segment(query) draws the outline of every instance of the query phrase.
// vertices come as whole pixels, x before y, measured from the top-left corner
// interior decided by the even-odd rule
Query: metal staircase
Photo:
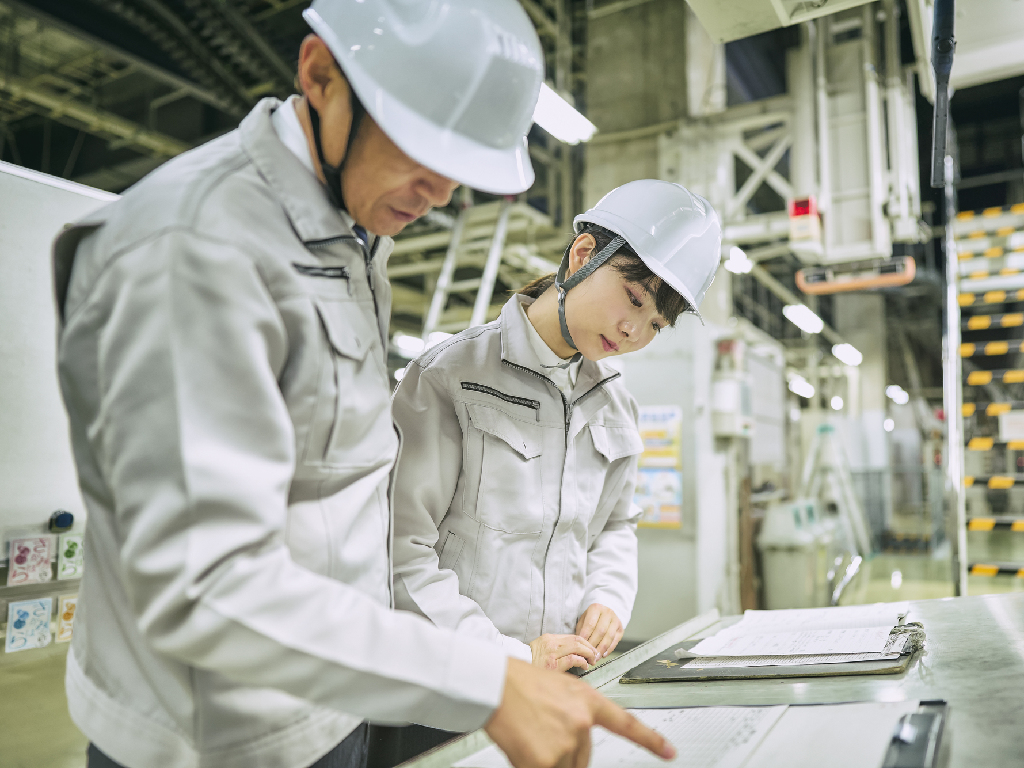
[[[948,413],[952,435],[959,435],[963,441],[948,447],[953,479],[958,468],[960,484],[954,483],[959,561],[959,594],[967,594],[967,577],[1007,575],[1024,578],[1024,494],[1017,489],[1024,487],[1024,328],[1024,205],[959,213],[953,223],[951,239],[957,255],[955,270],[957,302],[950,302],[948,329],[959,332],[959,359],[947,359],[947,365],[958,373],[954,413]]]
[[[541,214],[525,204],[503,200],[465,207],[456,219],[422,327],[422,337],[426,342],[437,331],[453,333],[487,322],[495,317],[503,301],[492,307],[496,281],[501,274],[510,285],[522,285],[523,272],[535,274],[541,269],[555,266],[534,256],[522,245],[508,246],[509,231],[519,231],[537,224]]]

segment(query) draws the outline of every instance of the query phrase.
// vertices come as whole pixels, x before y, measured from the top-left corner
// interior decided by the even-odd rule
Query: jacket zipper
[[[564,475],[564,461],[567,460],[569,430],[573,408],[579,403],[603,385],[621,376],[618,372],[598,382],[589,390],[570,404],[561,389],[549,378],[528,368],[503,359],[503,363],[514,369],[526,372],[548,383],[557,390],[562,400],[564,419],[564,449],[563,470],[560,474],[558,502],[558,511],[545,549],[542,567],[542,611],[540,631],[543,635],[546,616],[546,571],[547,561],[554,536],[561,518]]]
[[[462,389],[491,395],[499,399],[509,403],[529,408],[535,411],[537,419],[539,422],[540,403],[539,401],[507,394],[491,387],[473,382],[462,381],[461,384]]]
[[[368,249],[365,243],[359,238],[353,235],[342,235],[334,237],[305,243],[307,249],[312,250],[328,247],[342,241],[355,241],[363,252],[367,282],[373,300],[374,312],[374,327],[379,329],[379,308],[372,273],[372,262],[382,238],[377,237],[372,247]],[[393,576],[393,554],[392,547],[393,525],[393,508],[391,496],[391,479],[389,485],[387,496],[388,520],[388,528],[386,538],[389,571],[388,588],[390,606],[394,607]],[[387,349],[387,341],[382,338],[383,348]],[[399,445],[401,445],[401,438],[399,434]]]

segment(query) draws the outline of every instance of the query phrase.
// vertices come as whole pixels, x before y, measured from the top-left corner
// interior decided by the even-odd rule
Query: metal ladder
[[[956,301],[949,301],[948,335],[958,354],[947,354],[947,384],[955,386],[954,411],[948,414],[950,438],[949,459],[957,526],[958,594],[967,595],[967,576],[1011,575],[1024,579],[1024,510],[1014,514],[1010,509],[1009,489],[1024,486],[1024,456],[1024,400],[1011,398],[1006,387],[1024,384],[1024,246],[1024,204],[957,214],[947,238],[947,252],[956,253],[955,265],[947,266]],[[1018,398],[1024,397],[1024,390],[1017,390]]]
[[[459,214],[452,229],[451,237],[423,326],[422,337],[427,342],[431,334],[440,331],[452,333],[486,322],[503,254],[511,215],[515,205],[506,199],[497,202],[465,207]],[[448,309],[449,298],[454,295],[464,294],[476,293],[468,323],[464,317],[452,317]],[[480,277],[455,280],[456,270],[464,266],[480,266],[479,254],[486,249],[487,253]]]

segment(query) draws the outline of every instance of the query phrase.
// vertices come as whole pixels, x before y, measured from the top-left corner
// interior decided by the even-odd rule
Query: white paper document
[[[690,669],[738,668],[751,667],[815,665],[899,659],[900,653],[855,653],[851,654],[828,654],[793,656],[703,656],[687,661],[682,665]]]
[[[878,627],[894,627],[909,613],[909,603],[885,603],[859,606],[768,610],[746,610],[741,621],[722,631],[734,634],[757,634],[769,632],[794,632],[804,630],[815,630]]]
[[[690,651],[699,656],[776,656],[845,654],[870,652],[881,653],[885,651],[891,629],[885,626],[856,629],[809,630],[795,632],[780,632],[753,635],[747,634],[733,634],[725,630],[712,637],[703,640]]]
[[[677,756],[674,761],[666,762],[626,740],[603,729],[595,728],[592,734],[591,768],[741,768],[787,709],[785,705],[768,707],[720,707],[628,710],[648,726],[657,730],[676,746]],[[455,763],[455,768],[509,768],[511,764],[497,747],[491,746]]]

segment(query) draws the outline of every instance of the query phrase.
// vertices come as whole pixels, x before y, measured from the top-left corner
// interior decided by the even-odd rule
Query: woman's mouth
[[[604,351],[609,352],[618,352],[619,348],[616,344],[612,342],[604,336],[602,334],[600,338],[601,338]]]

